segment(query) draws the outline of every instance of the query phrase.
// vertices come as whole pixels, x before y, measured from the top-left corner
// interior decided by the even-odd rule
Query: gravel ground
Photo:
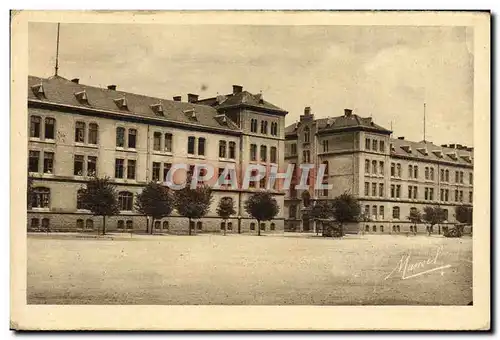
[[[29,304],[93,304],[240,305],[467,305],[472,299],[472,238],[453,239],[437,236],[349,235],[342,239],[333,239],[295,234],[258,236],[248,235],[206,235],[186,236],[110,235],[103,238],[83,238],[76,234],[30,234],[28,238],[28,267],[27,296]]]

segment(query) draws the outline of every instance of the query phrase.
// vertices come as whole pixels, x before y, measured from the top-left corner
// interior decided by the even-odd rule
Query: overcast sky
[[[170,99],[172,96],[196,93],[202,98],[231,92],[234,83],[253,93],[262,92],[265,99],[289,112],[286,121],[287,125],[297,121],[305,106],[311,106],[316,118],[342,115],[344,108],[352,108],[359,116],[372,116],[375,122],[390,129],[392,120],[394,137],[403,136],[411,140],[419,141],[423,139],[423,103],[427,103],[427,139],[437,144],[454,143],[473,145],[473,53],[472,30],[464,27],[315,26],[205,26],[86,24],[61,24],[60,36],[59,75],[68,78],[80,78],[80,83],[97,86],[117,85],[120,90]],[[57,23],[32,23],[29,27],[29,75],[47,77],[54,74]]]

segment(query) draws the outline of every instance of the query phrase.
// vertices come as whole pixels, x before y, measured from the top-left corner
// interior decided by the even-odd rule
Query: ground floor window
[[[197,223],[197,228],[198,230],[202,230],[202,223],[203,222],[199,221]]]
[[[128,220],[127,222],[126,220],[126,228],[130,230],[133,229],[133,222],[132,220]]]
[[[86,229],[92,229],[94,228],[94,224],[92,219],[87,219],[86,222]]]
[[[275,223],[271,223],[270,228],[271,231],[274,231],[275,229]]]
[[[221,230],[224,230],[225,228],[225,222],[221,222],[220,226]]]
[[[32,218],[31,220],[30,227],[33,228],[39,228],[40,224],[40,220],[37,218]]]
[[[49,218],[43,218],[42,221],[42,227],[44,230],[48,230],[50,227],[50,222]]]
[[[260,229],[263,231],[265,231],[266,226],[265,223],[261,223],[260,225]]]
[[[377,231],[377,227],[374,225],[372,228],[373,232],[376,232]]]
[[[195,227],[195,222],[194,221],[190,221],[190,229],[194,229]]]
[[[168,221],[164,221],[162,227],[164,230],[168,230],[169,228],[169,223]]]
[[[253,223],[250,223],[250,230],[255,230],[255,223],[251,222]]]
[[[384,232],[384,227],[382,226],[380,226],[380,232]]]
[[[79,229],[83,229],[84,225],[84,223],[83,219],[77,219],[76,224],[76,228]]]
[[[365,228],[365,232],[369,232],[369,225],[366,225]]]
[[[227,225],[227,230],[232,230],[232,222],[228,222]]]
[[[159,221],[155,221],[154,226],[155,229],[160,229],[161,225],[161,222]]]
[[[123,231],[124,227],[124,221],[122,220],[118,220],[117,225],[117,229],[122,229]]]

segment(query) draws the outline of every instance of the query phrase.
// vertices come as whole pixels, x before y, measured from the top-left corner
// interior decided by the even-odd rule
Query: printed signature
[[[419,261],[412,263],[411,260],[411,252],[408,254],[402,256],[400,260],[397,264],[395,268],[386,276],[384,280],[391,278],[395,274],[400,275],[403,280],[423,275],[432,272],[440,270],[442,275],[444,269],[452,266],[448,265],[437,266],[439,256],[442,252],[443,248],[442,246],[438,247],[434,256],[430,256],[428,259]]]

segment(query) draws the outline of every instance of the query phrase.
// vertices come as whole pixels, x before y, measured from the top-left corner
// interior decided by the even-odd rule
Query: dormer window
[[[402,145],[401,148],[408,153],[412,153],[411,146],[407,145]]]
[[[219,124],[223,125],[227,125],[228,121],[227,123],[227,117],[223,114],[215,116],[216,120],[220,123]]]
[[[450,152],[446,154],[448,155],[446,156],[448,156],[453,159],[455,160],[457,159],[457,155],[456,152]]]
[[[264,102],[262,94],[259,94],[255,95],[256,100],[260,103],[258,104],[263,104]]]
[[[428,151],[427,148],[417,148],[417,151],[424,155],[428,155]]]
[[[472,161],[471,157],[469,156],[471,155],[461,155],[460,157],[466,161],[466,162],[471,163]]]
[[[39,98],[46,98],[43,85],[41,82],[40,84],[32,86],[31,88],[35,96]]]
[[[156,104],[149,105],[154,113],[160,116],[163,116],[164,114],[163,109],[163,105],[160,103]]]
[[[394,146],[391,142],[390,147],[390,152],[393,153],[396,151]]]
[[[118,108],[122,110],[128,110],[128,106],[127,101],[125,97],[121,97],[123,98],[115,99],[114,100],[114,101]]]
[[[85,90],[82,91],[74,93],[75,96],[77,100],[81,103],[88,104],[88,97]]]
[[[436,157],[442,158],[443,156],[443,154],[441,150],[433,150],[432,153],[436,155]]]
[[[196,120],[197,118],[196,113],[194,109],[183,110],[184,114],[185,114],[191,119]]]

